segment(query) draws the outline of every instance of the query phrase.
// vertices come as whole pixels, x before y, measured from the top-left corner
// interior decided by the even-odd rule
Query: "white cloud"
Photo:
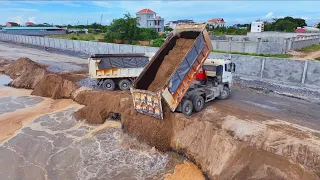
[[[2,12],[35,12],[40,11],[38,9],[26,8],[4,8],[0,10]]]
[[[19,23],[17,24],[22,24],[24,21],[24,17],[21,15],[13,17],[9,18],[14,22]]]
[[[112,7],[112,4],[110,2],[100,1],[93,1],[92,3],[97,6],[108,8]]]
[[[35,18],[36,19],[35,17],[29,17],[28,20],[28,22],[32,22],[32,23],[36,24]]]
[[[265,15],[266,20],[267,19],[270,19],[274,17],[273,14],[273,12],[269,12],[269,13]]]
[[[22,3],[25,3],[39,5],[44,5],[57,4],[73,7],[83,7],[82,5],[75,3],[77,2],[67,1],[22,1]]]

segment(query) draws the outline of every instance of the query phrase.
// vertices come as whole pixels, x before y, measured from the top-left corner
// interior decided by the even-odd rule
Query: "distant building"
[[[72,28],[68,28],[67,31],[69,33],[84,34],[88,34],[88,29],[82,29]]]
[[[7,22],[6,24],[6,28],[7,27],[19,26],[20,25],[14,22]]]
[[[24,35],[39,36],[51,35],[58,34],[66,34],[66,30],[61,28],[55,27],[7,27],[3,28],[3,33],[14,34]]]
[[[297,33],[319,33],[320,31],[320,29],[318,28],[305,26],[303,28],[299,27],[297,27],[296,32]]]
[[[158,32],[164,32],[164,19],[159,16],[156,16],[156,13],[153,11],[149,9],[143,9],[135,14],[138,20],[138,27],[143,28],[153,28]]]
[[[251,32],[263,32],[264,30],[264,23],[262,22],[252,22],[251,25]]]
[[[25,26],[34,26],[37,25],[32,22],[27,22],[26,21]]]
[[[209,20],[208,19],[207,25],[208,23],[208,26],[216,28],[217,27],[225,27],[225,22],[223,18],[213,18]]]
[[[169,21],[170,22],[166,24],[166,28],[167,27],[174,29],[175,29],[177,25],[184,24],[194,24],[196,23],[192,20],[185,19],[183,20]]]

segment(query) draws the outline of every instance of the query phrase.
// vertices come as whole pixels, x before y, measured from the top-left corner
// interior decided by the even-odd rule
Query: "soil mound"
[[[186,54],[194,43],[195,39],[187,39],[181,38],[176,41],[176,44],[172,50],[170,50],[169,54],[165,56],[164,60],[163,60],[153,81],[149,86],[148,89],[149,90],[154,92],[160,90],[165,84],[168,80],[178,64],[180,63],[182,59]]]
[[[75,83],[64,78],[60,75],[54,74],[45,74],[38,83],[35,87],[31,94],[34,95],[45,97],[49,97],[53,99],[70,98],[72,92],[79,88]]]
[[[34,89],[38,82],[41,80],[45,73],[45,67],[33,61],[28,58],[19,58],[19,59],[15,61],[7,66],[5,68],[4,72],[13,79],[14,79],[9,85],[19,88]]]
[[[9,64],[13,63],[13,61],[12,60],[0,59],[0,73],[4,73],[6,68]]]
[[[77,120],[85,120],[90,123],[97,124],[101,124],[105,122],[108,117],[114,113],[120,114],[123,110],[127,108],[128,109],[133,107],[128,105],[128,101],[130,94],[129,92],[121,91],[112,92],[106,91],[82,91],[75,96],[74,100],[80,104],[87,105],[79,110],[74,114]]]

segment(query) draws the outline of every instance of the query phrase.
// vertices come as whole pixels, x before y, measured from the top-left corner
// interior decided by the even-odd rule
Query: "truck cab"
[[[230,94],[231,90],[232,82],[232,75],[235,71],[235,64],[229,60],[219,59],[207,59],[202,66],[198,73],[196,74],[196,78],[190,87],[180,103],[176,110],[178,112],[182,112],[184,115],[189,116],[191,115],[193,111],[198,112],[204,108],[204,104],[217,98],[223,100],[228,98]]]

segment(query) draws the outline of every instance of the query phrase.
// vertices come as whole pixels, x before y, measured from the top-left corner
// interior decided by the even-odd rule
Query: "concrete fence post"
[[[257,37],[258,43],[257,44],[256,53],[259,54],[261,41],[261,40],[260,36],[258,39]]]
[[[246,40],[245,42],[246,38],[244,38],[246,37],[242,38],[242,51],[244,54],[245,50],[245,46]]]
[[[216,50],[219,50],[219,41],[220,40],[216,39]]]
[[[232,37],[228,37],[229,43],[229,52],[233,51],[232,50]]]
[[[263,74],[265,66],[266,57],[262,59],[261,69],[260,76],[260,80],[264,79],[263,78]]]
[[[304,68],[301,81],[301,86],[304,86],[305,82],[306,75],[307,71],[308,65],[309,60],[306,60],[304,64]]]

